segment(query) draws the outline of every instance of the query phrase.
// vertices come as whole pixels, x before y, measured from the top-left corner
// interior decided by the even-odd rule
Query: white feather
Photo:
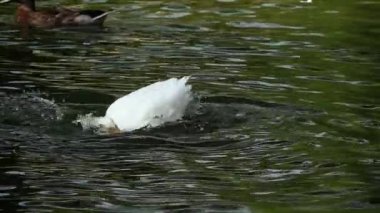
[[[190,77],[187,76],[179,79],[173,78],[163,81],[157,82],[137,90],[116,100],[116,101],[109,106],[104,117],[93,117],[90,115],[80,117],[76,122],[81,123],[83,128],[86,129],[95,127],[102,130],[111,129],[123,132],[131,131],[145,127],[155,127],[165,123],[180,120],[183,116],[188,105],[192,99],[191,86],[186,84]]]

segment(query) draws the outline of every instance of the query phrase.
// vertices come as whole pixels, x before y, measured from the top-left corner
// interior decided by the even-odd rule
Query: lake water
[[[380,0],[315,0],[312,4],[301,3],[297,0],[219,0],[201,1],[193,0],[171,1],[77,1],[61,0],[56,3],[89,8],[120,9],[108,17],[104,28],[80,29],[37,29],[30,31],[27,37],[13,24],[15,4],[0,5],[0,211],[45,212],[266,212],[377,212],[380,207],[380,98],[379,94],[380,84]],[[90,113],[101,116],[116,98],[156,81],[190,75],[196,99],[183,120],[156,128],[115,135],[98,135],[72,123],[78,116]],[[38,6],[51,6],[55,3],[41,0]]]

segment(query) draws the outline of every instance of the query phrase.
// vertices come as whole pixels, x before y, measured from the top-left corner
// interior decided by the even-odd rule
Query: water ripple
[[[31,29],[29,35],[22,35],[12,20],[15,5],[9,4],[0,6],[0,211],[52,212],[57,211],[78,212],[271,212],[274,206],[278,212],[352,210],[366,211],[378,208],[379,163],[377,159],[379,131],[378,74],[379,69],[377,24],[375,16],[378,12],[376,1],[347,1],[343,4],[321,1],[306,5],[295,1],[244,1],[228,0],[206,1],[148,1],[118,2],[86,0],[83,8],[121,10],[109,14],[103,28],[58,29]],[[192,74],[191,84],[198,97],[182,120],[159,127],[115,135],[97,135],[91,131],[85,131],[71,122],[79,115],[87,114],[102,115],[115,99],[150,83],[165,79]],[[47,1],[40,1],[47,6],[52,4]]]
[[[242,21],[238,22],[228,22],[227,25],[230,26],[237,28],[249,28],[268,29],[295,29],[293,30],[300,29],[304,29],[303,27],[289,26],[279,24],[275,23],[270,23],[252,22],[247,22]]]

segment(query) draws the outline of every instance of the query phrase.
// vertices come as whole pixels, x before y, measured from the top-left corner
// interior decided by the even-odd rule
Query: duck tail
[[[124,8],[118,8],[120,9],[116,9],[109,11],[105,12],[97,16],[92,18],[93,21],[95,21],[104,17],[108,15],[109,14],[122,10]]]
[[[102,14],[92,18],[92,21],[95,21],[104,17],[108,15],[110,12],[106,12],[102,13]]]
[[[185,87],[186,92],[189,96],[190,98],[191,94],[190,94],[192,87],[192,85],[188,84],[187,85],[188,80],[192,77],[190,76],[185,76],[181,78],[178,81],[180,85],[183,85],[184,89]]]
[[[185,76],[180,79],[178,80],[184,83],[182,84],[186,84],[188,81],[192,76]]]

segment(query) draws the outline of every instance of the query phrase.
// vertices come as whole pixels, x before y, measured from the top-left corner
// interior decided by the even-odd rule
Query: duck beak
[[[13,0],[1,0],[0,3],[0,4],[7,3]]]

